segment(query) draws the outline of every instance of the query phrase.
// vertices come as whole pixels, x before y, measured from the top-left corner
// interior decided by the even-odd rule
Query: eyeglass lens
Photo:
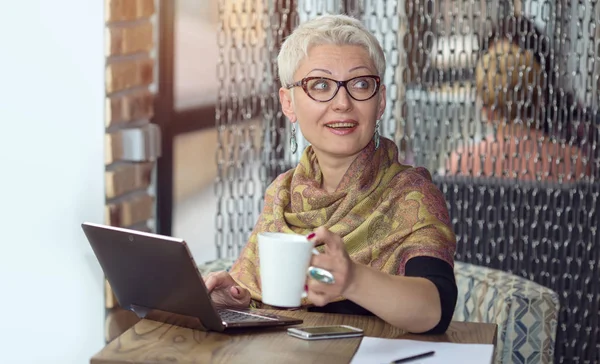
[[[346,81],[346,88],[351,97],[360,101],[368,99],[376,93],[377,83],[375,77],[365,76],[363,77],[357,77]],[[309,79],[306,85],[306,90],[310,97],[320,101],[327,101],[332,99],[338,90],[338,83],[333,80],[325,78]]]

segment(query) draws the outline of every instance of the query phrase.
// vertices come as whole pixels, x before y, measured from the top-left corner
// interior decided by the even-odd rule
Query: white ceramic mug
[[[313,243],[307,240],[306,236],[288,233],[265,232],[258,234],[262,302],[276,307],[297,307],[301,305],[301,299],[304,295],[304,287],[306,280],[306,276],[312,254],[319,254],[314,248]]]

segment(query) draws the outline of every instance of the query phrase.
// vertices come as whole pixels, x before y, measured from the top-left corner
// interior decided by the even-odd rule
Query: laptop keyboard
[[[267,321],[271,321],[275,319],[270,318],[251,313],[236,311],[228,309],[216,309],[223,322],[227,322],[231,323],[238,322],[248,322]]]

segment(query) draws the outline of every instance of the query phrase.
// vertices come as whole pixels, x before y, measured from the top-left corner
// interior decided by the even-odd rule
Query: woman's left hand
[[[350,258],[345,248],[342,238],[324,227],[320,227],[314,231],[314,236],[308,239],[316,245],[325,244],[325,254],[313,255],[310,265],[316,267],[324,269],[330,272],[334,278],[334,282],[330,284],[321,282],[314,279],[309,276],[307,280],[307,296],[310,301],[317,306],[323,306],[344,294],[352,282],[355,269],[355,264]]]

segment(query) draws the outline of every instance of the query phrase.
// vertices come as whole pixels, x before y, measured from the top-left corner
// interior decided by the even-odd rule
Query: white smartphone
[[[287,331],[289,335],[295,337],[306,340],[312,340],[327,339],[338,338],[359,337],[363,335],[363,331],[362,329],[346,325],[333,325],[331,326],[318,326],[314,327],[292,328],[288,328]]]

